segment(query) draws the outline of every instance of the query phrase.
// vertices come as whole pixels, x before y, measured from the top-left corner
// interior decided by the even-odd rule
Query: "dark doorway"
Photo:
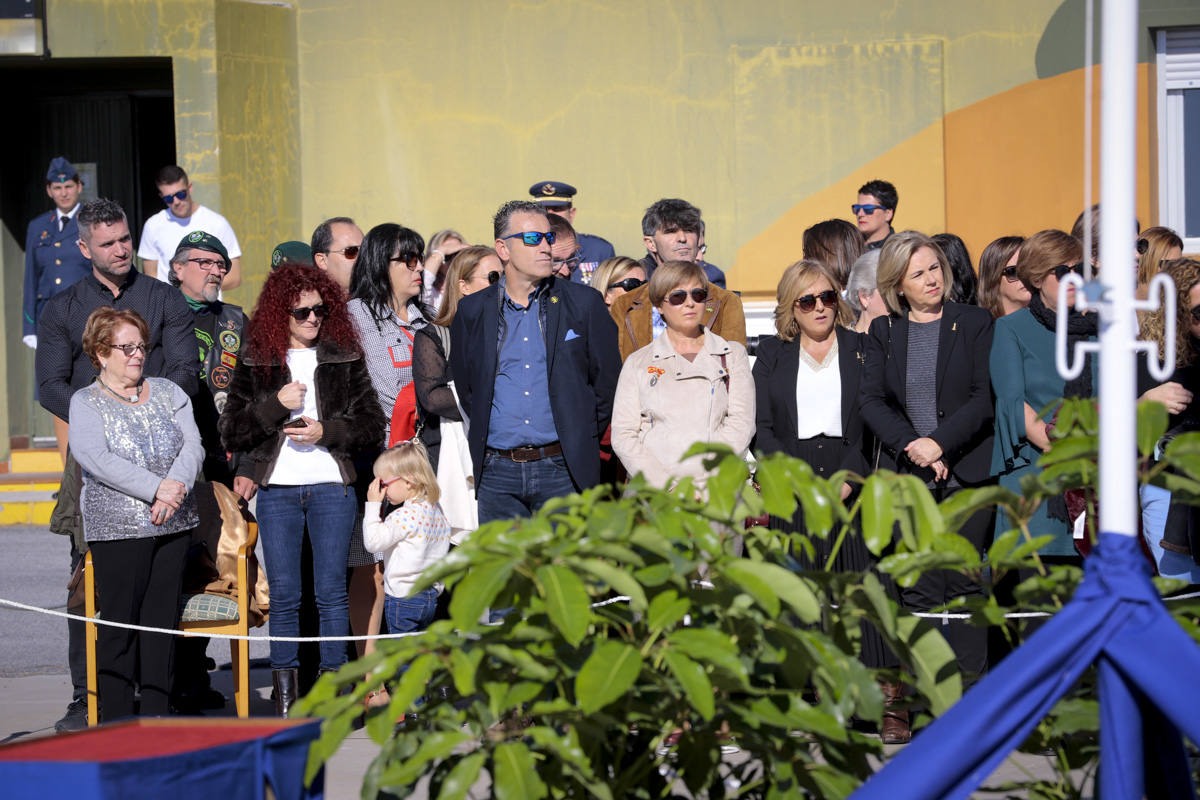
[[[124,206],[136,240],[146,218],[162,208],[151,178],[160,167],[176,162],[171,60],[167,58],[146,59],[36,59],[0,60],[0,79],[9,123],[0,129],[0,217],[17,240],[23,242],[25,229],[31,218],[52,208],[44,188],[45,169],[54,156],[63,155],[74,164],[95,164],[95,187],[85,187],[86,195],[109,197]]]

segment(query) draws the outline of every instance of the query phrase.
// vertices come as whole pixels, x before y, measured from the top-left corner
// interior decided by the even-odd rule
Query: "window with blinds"
[[[1200,28],[1161,29],[1156,33],[1157,53],[1157,95],[1159,150],[1159,204],[1161,224],[1173,229],[1184,238],[1184,252],[1190,254],[1200,253]]]

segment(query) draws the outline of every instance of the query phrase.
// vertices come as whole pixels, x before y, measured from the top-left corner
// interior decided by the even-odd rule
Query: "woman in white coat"
[[[617,387],[612,420],[612,448],[631,476],[641,472],[652,486],[671,487],[681,478],[692,477],[698,490],[702,491],[707,475],[700,457],[681,458],[695,442],[721,443],[744,455],[755,432],[755,388],[746,349],[738,342],[730,342],[705,329],[700,323],[710,291],[703,269],[694,262],[668,262],[655,269],[647,288],[654,311],[655,340],[631,354],[624,364]]]

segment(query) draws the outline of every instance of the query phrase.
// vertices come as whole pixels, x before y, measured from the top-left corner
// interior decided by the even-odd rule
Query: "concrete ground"
[[[62,715],[71,692],[66,666],[66,622],[61,619],[0,606],[0,744],[35,737],[54,735],[53,723]],[[0,526],[0,598],[61,611],[65,604],[68,557],[67,540],[36,527]],[[360,796],[361,777],[379,750],[363,730],[353,732],[326,767],[325,796],[331,800],[351,800]],[[250,658],[260,660],[251,672],[251,715],[272,715],[270,670],[266,667],[267,643],[252,643]],[[1052,773],[1049,758],[1022,755],[1009,758],[984,785],[1027,779],[1029,775],[1049,777]],[[208,652],[220,667],[213,674],[213,686],[228,697],[226,708],[207,716],[235,716],[228,647],[220,642],[212,642]],[[268,635],[268,627],[251,631],[255,635]],[[484,784],[476,796],[487,796]],[[420,791],[413,796],[423,799],[427,796]],[[887,747],[889,755],[901,748]],[[998,795],[979,793],[980,798]]]

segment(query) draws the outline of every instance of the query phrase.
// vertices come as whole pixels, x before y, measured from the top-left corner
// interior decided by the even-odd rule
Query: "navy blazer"
[[[78,212],[70,219],[62,231],[58,229],[58,211],[54,210],[33,219],[28,226],[25,244],[25,267],[22,306],[22,336],[36,335],[38,322],[45,304],[54,296],[64,291],[92,272],[91,262],[81,252],[76,242],[79,237],[77,221]]]
[[[783,452],[794,457],[800,456],[797,435],[798,422],[797,387],[800,343],[798,337],[787,343],[776,335],[759,340],[753,372],[756,386],[756,449],[762,453]],[[843,456],[840,467],[865,476],[869,471],[863,443],[864,430],[860,409],[860,378],[864,362],[862,335],[839,326],[836,330],[841,388],[841,411]]]
[[[994,410],[990,386],[989,361],[993,332],[993,319],[987,311],[975,306],[946,302],[940,322],[936,372],[936,394],[938,426],[929,436],[943,448],[943,460],[960,483],[967,485],[985,483],[990,477]],[[864,421],[899,464],[910,464],[903,449],[918,436],[905,412],[907,364],[908,315],[879,317],[872,322],[867,336],[861,402]]]
[[[600,483],[600,437],[609,425],[621,362],[617,342],[617,328],[600,293],[593,288],[550,277],[542,302],[544,313],[543,335],[546,347],[549,399],[555,427],[572,480],[578,491]],[[491,413],[495,377],[497,372],[502,284],[496,284],[461,299],[451,326],[450,366],[461,403],[469,419],[468,438],[477,487],[480,483]]]

